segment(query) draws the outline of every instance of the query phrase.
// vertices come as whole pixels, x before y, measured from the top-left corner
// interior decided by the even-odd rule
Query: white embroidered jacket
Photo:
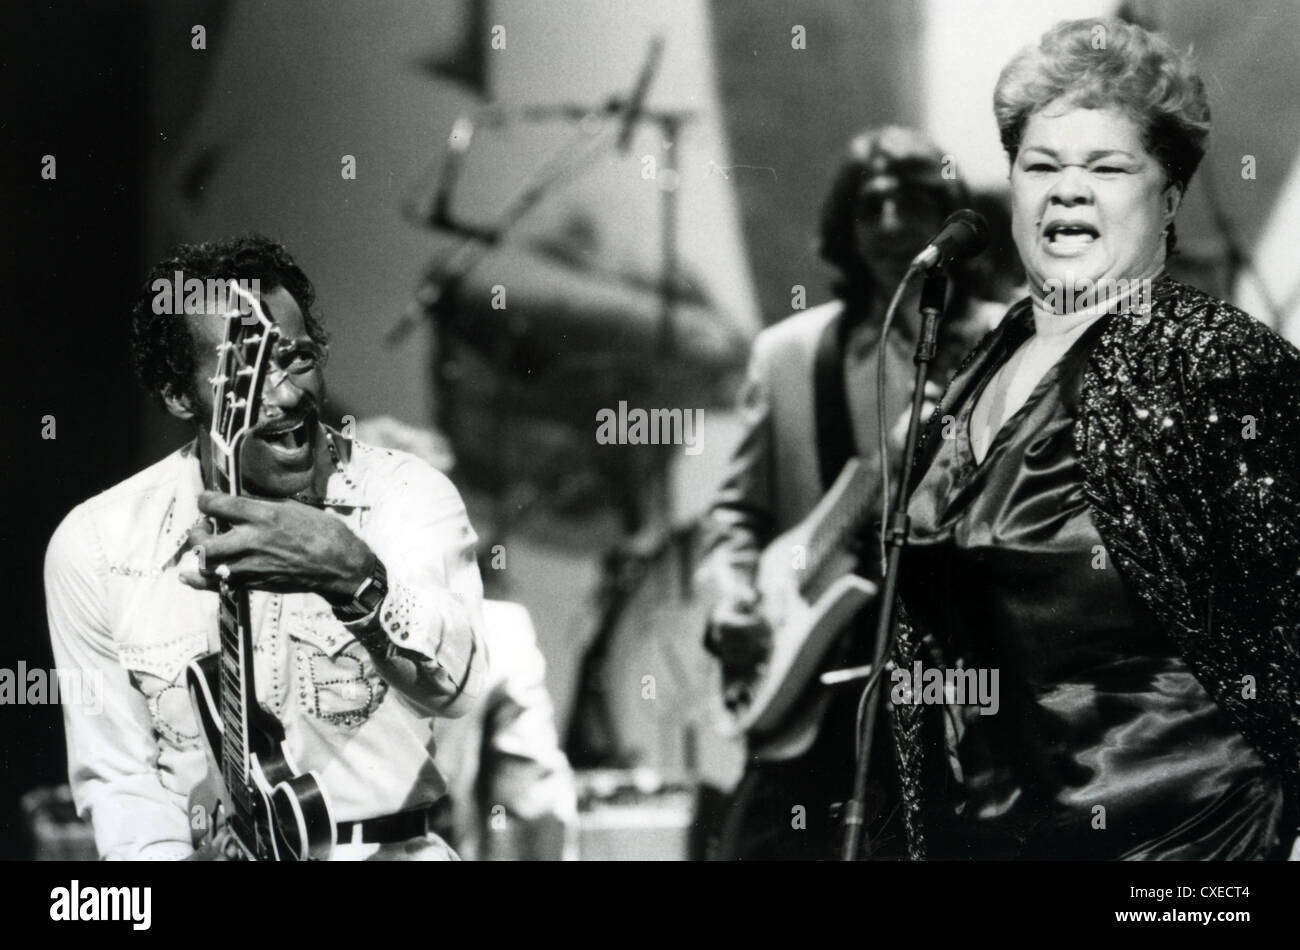
[[[250,593],[258,698],[285,726],[289,748],[299,769],[317,769],[338,822],[372,818],[434,801],[446,788],[435,763],[432,716],[460,716],[483,690],[487,665],[482,616],[482,586],[474,556],[475,536],[459,494],[447,478],[413,456],[354,443],[350,459],[329,477],[323,504],[369,545],[386,566],[391,586],[379,618],[387,638],[383,649],[371,654],[335,619],[328,604],[316,594]],[[105,858],[175,858],[192,852],[187,798],[207,768],[184,678],[187,661],[217,649],[218,594],[188,588],[177,577],[195,556],[184,550],[187,530],[198,518],[197,497],[203,487],[194,443],[74,508],[55,532],[45,557],[45,587],[55,663],[100,686],[94,701],[64,706],[71,785],[78,812],[91,818],[100,855]]]

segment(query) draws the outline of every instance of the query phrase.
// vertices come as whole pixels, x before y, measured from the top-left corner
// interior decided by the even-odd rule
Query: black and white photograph
[[[109,862],[133,862],[133,882],[166,886],[162,862],[870,862],[874,897],[892,901],[901,864],[1030,877],[1068,874],[1077,909],[1117,930],[1192,923],[1239,935],[1253,918],[1242,866],[1300,860],[1300,30],[1297,0],[124,0],[22,0],[4,7],[3,199],[7,276],[6,629],[0,666],[0,858],[30,864],[41,897],[31,919],[151,923],[139,887],[114,895]],[[1116,862],[1157,862],[1180,871],[1114,871]],[[1087,867],[1113,883],[1079,894]],[[201,871],[215,887],[243,875]],[[383,881],[428,881],[392,868]]]

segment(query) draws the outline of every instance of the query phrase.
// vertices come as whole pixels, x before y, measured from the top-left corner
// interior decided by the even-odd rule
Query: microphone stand
[[[692,113],[680,111],[646,110],[645,100],[663,52],[664,42],[658,35],[650,40],[647,58],[628,99],[612,98],[604,108],[569,104],[526,108],[509,113],[499,107],[487,113],[493,124],[503,124],[515,116],[525,121],[545,122],[557,118],[579,123],[581,128],[559,153],[548,159],[526,182],[523,191],[511,201],[492,226],[484,227],[455,218],[449,205],[459,179],[463,157],[468,152],[475,129],[474,121],[462,114],[454,124],[431,208],[409,202],[404,209],[405,216],[414,223],[455,234],[460,240],[431,279],[417,294],[417,298],[385,333],[385,345],[396,348],[424,319],[433,318],[471,272],[557,185],[579,176],[584,168],[608,153],[609,144],[602,128],[593,133],[587,124],[605,115],[616,117],[619,123],[616,145],[620,152],[627,152],[635,126],[646,121],[658,121],[669,140],[665,148],[675,147],[678,131]],[[661,342],[671,340],[671,313],[665,304]],[[669,152],[675,170],[677,151]]]
[[[878,616],[871,676],[864,688],[866,709],[859,746],[852,798],[845,809],[845,836],[842,860],[855,861],[865,834],[865,797],[875,726],[880,705],[880,682],[894,636],[901,555],[910,529],[910,519],[907,513],[913,459],[919,439],[924,392],[930,366],[936,354],[938,329],[947,287],[946,277],[938,267],[927,270],[920,297],[921,328],[913,360],[916,367],[909,422],[900,476],[888,525],[882,527],[889,547]],[[882,468],[888,461],[881,459]]]

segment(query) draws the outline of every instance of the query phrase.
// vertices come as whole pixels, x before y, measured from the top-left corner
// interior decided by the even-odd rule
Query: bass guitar
[[[771,542],[764,550],[758,565],[756,585],[762,599],[758,607],[772,634],[772,649],[768,660],[743,676],[723,668],[723,691],[728,713],[722,725],[724,733],[734,736],[744,734],[761,743],[788,728],[810,693],[821,685],[816,682],[845,625],[878,595],[877,585],[855,573],[859,559],[854,545],[872,513],[876,480],[860,459],[851,457],[828,492],[803,520]]]

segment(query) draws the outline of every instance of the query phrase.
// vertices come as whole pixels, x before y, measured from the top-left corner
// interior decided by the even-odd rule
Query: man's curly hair
[[[131,313],[130,342],[133,367],[140,384],[163,406],[163,394],[169,387],[175,395],[187,396],[197,404],[198,398],[194,378],[197,364],[194,339],[184,316],[153,312],[154,282],[163,278],[170,283],[178,270],[187,279],[259,280],[263,294],[281,287],[295,299],[303,314],[306,327],[311,339],[324,346],[329,338],[314,308],[315,292],[309,279],[281,243],[253,232],[217,241],[176,245],[152,268],[134,302]]]

